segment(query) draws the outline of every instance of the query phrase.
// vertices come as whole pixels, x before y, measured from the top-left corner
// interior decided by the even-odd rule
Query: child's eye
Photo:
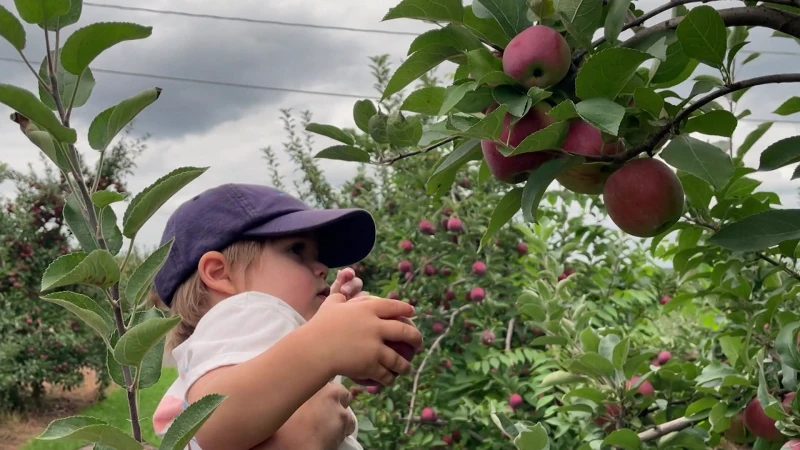
[[[301,242],[299,242],[294,244],[290,247],[290,251],[295,253],[301,256],[303,255],[305,248],[305,244]]]

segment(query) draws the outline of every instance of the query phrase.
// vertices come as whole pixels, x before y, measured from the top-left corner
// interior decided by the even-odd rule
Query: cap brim
[[[274,219],[264,224],[251,229],[245,232],[243,236],[256,238],[277,237],[312,231],[317,232],[319,243],[319,261],[331,268],[343,267],[357,263],[368,256],[375,244],[376,238],[376,227],[373,219],[369,212],[361,209],[313,209],[294,212]]]

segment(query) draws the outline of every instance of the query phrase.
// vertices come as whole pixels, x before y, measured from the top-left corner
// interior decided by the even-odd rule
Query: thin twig
[[[678,113],[673,119],[654,134],[644,143],[617,155],[600,156],[594,157],[589,156],[585,157],[587,161],[596,162],[624,162],[644,152],[652,152],[659,142],[672,135],[677,134],[676,129],[681,122],[686,119],[695,111],[716,99],[737,91],[760,85],[769,84],[800,82],[800,73],[789,73],[787,74],[777,74],[751,78],[724,86],[698,100],[688,107]],[[797,21],[800,25],[800,15]]]
[[[427,352],[415,374],[412,390],[412,394],[408,413],[406,421],[406,426],[404,431],[407,433],[410,428],[414,411],[414,406],[420,377],[423,371],[427,361],[431,354],[439,347],[440,343],[452,327],[458,314],[472,307],[470,303],[457,309],[450,315],[450,319],[448,327],[444,331],[433,343]]]
[[[407,153],[398,155],[394,157],[380,160],[379,163],[384,164],[390,165],[399,160],[407,158],[413,156],[425,153],[451,142],[455,141],[459,136],[453,136],[426,147],[419,150],[414,151]]]
[[[43,89],[47,92],[52,94],[51,88],[48,83],[43,80],[36,70],[32,66],[27,58],[21,50],[18,51],[21,57],[33,74],[37,79]]]

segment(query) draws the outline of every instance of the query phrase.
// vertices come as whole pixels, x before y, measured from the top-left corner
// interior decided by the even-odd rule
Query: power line
[[[317,91],[247,84],[210,80],[193,79],[189,78],[151,74],[96,68],[91,68],[92,72],[107,73],[118,75],[167,80],[181,82],[185,82],[250,89],[287,92],[304,94],[351,98],[381,100],[376,96],[329,92],[330,91]],[[750,118],[746,117],[738,120],[740,122],[752,122],[759,123],[770,122],[790,124],[800,124],[800,119],[778,119]],[[24,64],[24,60],[4,57],[0,57],[0,61]]]
[[[192,13],[184,11],[166,10],[120,5],[115,5],[101,4],[90,2],[84,2],[82,5],[101,8],[143,12],[157,14],[182,16],[187,17],[261,24],[310,28],[333,30],[334,31],[343,31],[408,36],[419,36],[420,33],[411,32],[335,26],[259,19],[211,14]],[[739,53],[746,54],[758,53],[767,55],[790,56],[800,56],[800,52],[781,51],[769,50],[754,50],[742,49]]]
[[[307,90],[271,86],[247,84],[212,80],[195,79],[191,78],[134,72],[97,68],[91,68],[92,72],[107,73],[128,76],[184,82],[251,89],[285,92],[338,97],[354,98],[363,99],[367,98],[379,100],[379,97],[354,94]],[[24,64],[24,60],[2,57],[0,57],[0,61],[10,62]]]
[[[133,11],[147,12],[156,14],[175,15],[196,18],[203,18],[207,19],[233,21],[274,25],[313,28],[340,31],[358,32],[384,34],[397,35],[418,36],[418,33],[410,32],[346,27],[301,23],[290,22],[229,16],[224,16],[212,14],[204,14],[170,10],[160,10],[147,8],[116,5],[99,4],[85,1],[82,5],[104,8]]]

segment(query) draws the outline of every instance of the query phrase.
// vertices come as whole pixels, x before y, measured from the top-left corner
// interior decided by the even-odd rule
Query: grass
[[[163,367],[161,378],[157,384],[140,392],[140,422],[144,439],[149,443],[157,446],[161,440],[156,436],[152,426],[152,415],[165,392],[177,377],[177,370],[172,367]],[[79,412],[79,414],[98,418],[129,433],[131,428],[127,398],[124,390],[120,388],[111,390],[105,399]],[[20,450],[77,450],[85,446],[79,441],[46,441],[31,439]]]

